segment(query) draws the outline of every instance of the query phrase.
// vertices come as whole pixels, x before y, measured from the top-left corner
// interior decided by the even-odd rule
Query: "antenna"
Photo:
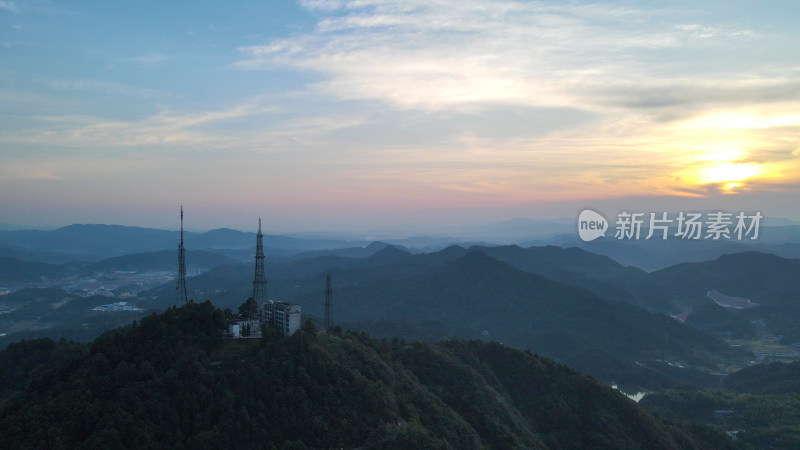
[[[180,215],[181,222],[180,237],[180,243],[178,247],[178,278],[176,287],[178,304],[184,304],[188,303],[188,299],[185,278],[186,274],[185,257],[185,251],[183,241],[183,207],[181,204]]]
[[[263,308],[267,301],[267,281],[265,273],[264,264],[265,257],[263,249],[263,236],[261,226],[261,218],[259,218],[259,226],[257,236],[257,242],[255,260],[255,270],[253,284],[253,292],[252,296],[259,308]]]

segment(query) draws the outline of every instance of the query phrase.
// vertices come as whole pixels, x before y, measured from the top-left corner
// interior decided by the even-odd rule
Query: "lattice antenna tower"
[[[180,219],[181,217],[180,243],[178,247],[178,277],[176,289],[177,291],[177,298],[178,304],[184,304],[188,303],[188,299],[186,285],[186,276],[185,253],[183,238],[183,206],[181,206]]]
[[[328,272],[326,281],[325,298],[325,326],[326,330],[331,330],[332,326],[333,326],[331,314],[332,306],[332,293],[331,276]]]
[[[259,218],[259,226],[257,236],[257,243],[255,259],[255,272],[253,284],[253,293],[252,298],[254,299],[260,310],[262,310],[267,300],[267,280],[265,274],[264,263],[265,257],[263,247],[263,236],[261,226],[261,218]]]

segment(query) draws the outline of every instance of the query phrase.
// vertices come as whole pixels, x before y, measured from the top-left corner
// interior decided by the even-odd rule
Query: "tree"
[[[251,297],[250,297],[238,308],[239,314],[241,318],[246,319],[254,319],[257,317],[258,309],[258,305],[256,301]]]
[[[306,320],[302,326],[302,331],[303,331],[310,334],[316,334],[316,327],[312,320],[310,318]]]

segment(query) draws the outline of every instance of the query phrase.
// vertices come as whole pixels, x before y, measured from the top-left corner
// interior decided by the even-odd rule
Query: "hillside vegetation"
[[[168,310],[102,336],[82,350],[44,342],[19,343],[0,354],[5,363],[39,367],[24,347],[39,348],[36,358],[54,361],[55,368],[24,382],[16,373],[2,372],[4,386],[17,386],[0,401],[0,448],[314,448],[530,448],[723,448],[732,444],[726,437],[707,428],[677,426],[657,419],[620,394],[590,378],[550,360],[493,343],[453,341],[437,344],[378,340],[359,333],[317,334],[310,323],[289,339],[269,335],[259,340],[225,341],[220,334],[225,324],[222,312],[207,302]]]
[[[649,394],[640,403],[663,417],[694,424],[714,425],[727,430],[735,430],[739,441],[757,448],[784,449],[800,448],[800,362],[761,364],[746,368],[727,376],[722,383],[722,390],[712,391],[684,388]]]

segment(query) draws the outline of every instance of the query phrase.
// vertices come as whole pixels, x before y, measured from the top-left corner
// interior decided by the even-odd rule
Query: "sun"
[[[768,165],[754,162],[745,162],[750,153],[735,144],[731,146],[704,148],[692,157],[694,161],[680,174],[682,179],[690,185],[698,186],[713,186],[725,193],[734,193],[741,190],[757,178],[761,178],[768,175]]]
[[[708,166],[700,169],[697,174],[697,181],[702,184],[718,183],[737,184],[736,182],[741,182],[763,174],[763,169],[758,165],[750,163],[724,163],[722,164]]]

